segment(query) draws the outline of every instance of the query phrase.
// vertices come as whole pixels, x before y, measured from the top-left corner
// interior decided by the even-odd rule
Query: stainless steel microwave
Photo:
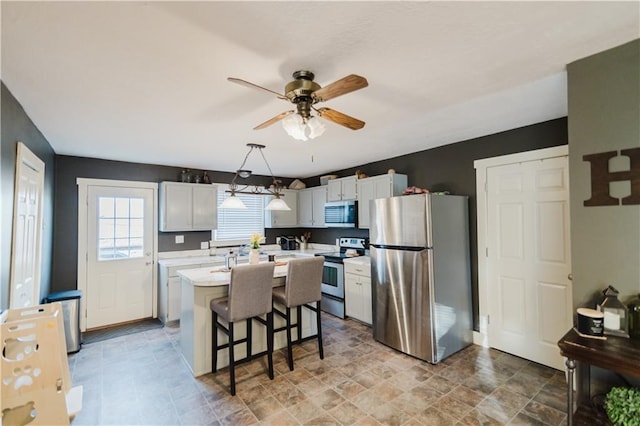
[[[339,201],[326,203],[324,209],[324,221],[326,227],[353,228],[357,227],[357,201],[353,200],[348,201]]]

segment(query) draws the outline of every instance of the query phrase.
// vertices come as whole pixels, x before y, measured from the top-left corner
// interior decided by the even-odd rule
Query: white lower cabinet
[[[362,262],[359,258],[357,263],[352,263],[347,258],[344,262],[345,288],[345,312],[347,316],[353,318],[370,325],[372,324],[372,293],[370,273],[370,266],[368,262]]]
[[[185,259],[182,264],[174,266],[166,266],[163,261],[159,262],[158,318],[164,323],[179,320],[181,311],[181,278],[177,275],[177,270],[194,269],[202,267],[220,266],[224,263],[219,261],[213,262],[207,262],[205,258],[200,258],[191,263]]]

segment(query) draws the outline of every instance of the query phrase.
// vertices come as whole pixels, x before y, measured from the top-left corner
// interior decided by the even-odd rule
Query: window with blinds
[[[248,240],[252,234],[257,233],[264,235],[264,196],[247,194],[236,194],[246,205],[247,209],[218,209],[218,227],[213,233],[215,241],[227,241]],[[219,206],[230,194],[226,192],[228,185],[224,184],[219,184],[217,194],[217,205]]]

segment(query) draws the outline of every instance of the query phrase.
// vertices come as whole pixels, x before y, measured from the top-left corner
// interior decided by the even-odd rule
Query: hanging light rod
[[[260,144],[252,143],[248,143],[249,150],[240,166],[237,170],[226,192],[232,194],[226,198],[220,206],[221,209],[247,209],[242,200],[236,196],[236,194],[265,195],[274,197],[265,208],[267,210],[291,210],[281,197],[284,197],[282,183],[281,181],[274,176],[270,166],[266,159],[262,150],[266,146]],[[251,170],[245,169],[245,165],[249,156],[254,149],[258,149],[272,177],[272,184],[268,189],[266,186],[250,185],[241,186],[236,182],[238,178],[247,178],[252,174]]]

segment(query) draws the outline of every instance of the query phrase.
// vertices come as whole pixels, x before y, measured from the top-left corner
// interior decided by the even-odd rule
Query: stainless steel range
[[[368,247],[368,238],[352,237],[339,237],[339,251],[335,252],[317,253],[316,256],[325,256],[321,289],[322,293],[321,309],[324,311],[340,318],[345,318],[345,313],[344,300],[345,296],[344,281],[344,267],[343,262],[344,258],[366,254],[366,250]]]

